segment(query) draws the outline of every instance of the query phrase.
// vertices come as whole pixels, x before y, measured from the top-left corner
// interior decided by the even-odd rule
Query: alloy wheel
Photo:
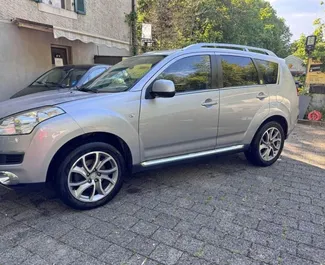
[[[275,127],[271,127],[266,130],[261,138],[259,145],[259,152],[261,156],[264,161],[270,161],[274,159],[278,154],[281,148],[282,140],[281,134],[279,130]]]
[[[95,202],[100,200],[107,196],[113,189],[117,182],[119,173],[118,166],[116,160],[112,156],[107,153],[97,151],[99,152],[90,152],[80,157],[72,166],[69,172],[68,177],[68,186],[71,193],[77,200],[84,202]]]

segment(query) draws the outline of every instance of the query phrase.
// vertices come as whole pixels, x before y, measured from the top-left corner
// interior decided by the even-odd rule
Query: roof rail
[[[271,56],[277,57],[277,55],[271,51],[270,50],[254,47],[249,46],[232,44],[218,43],[200,43],[196,44],[190,45],[184,48],[184,50],[192,49],[205,48],[212,48],[231,49],[240,50],[242,51],[259,53],[264,54]]]

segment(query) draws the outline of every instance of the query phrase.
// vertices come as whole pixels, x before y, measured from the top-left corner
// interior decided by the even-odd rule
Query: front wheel
[[[73,208],[83,210],[90,209],[104,205],[116,195],[120,189],[123,183],[123,179],[125,172],[125,163],[123,157],[118,150],[109,144],[99,142],[95,142],[82,145],[74,150],[64,158],[57,174],[57,188],[61,198],[65,203]]]
[[[248,160],[255,165],[260,166],[266,167],[271,165],[277,161],[281,154],[283,149],[285,136],[284,131],[281,125],[277,122],[271,121],[262,126],[257,133],[254,138],[251,144],[249,149],[245,153],[245,155]]]

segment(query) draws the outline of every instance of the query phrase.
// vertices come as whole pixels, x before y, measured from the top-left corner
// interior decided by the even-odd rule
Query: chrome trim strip
[[[225,152],[240,150],[244,148],[244,145],[237,145],[235,146],[234,146],[223,148],[206,151],[195,153],[188,154],[165,158],[154,160],[142,162],[141,164],[143,167],[147,167],[157,165],[166,163],[179,161],[188,159],[195,158],[208,155],[217,154]]]

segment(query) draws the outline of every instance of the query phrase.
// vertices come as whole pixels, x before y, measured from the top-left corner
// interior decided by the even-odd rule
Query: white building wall
[[[92,43],[87,44],[80,41],[70,41],[64,38],[55,39],[52,33],[23,28],[18,28],[12,21],[18,18],[68,29],[106,37],[130,43],[130,27],[125,21],[125,14],[131,13],[131,0],[86,0],[86,15],[79,15],[72,11],[57,8],[44,4],[39,4],[31,0],[0,0],[0,101],[8,99],[12,95],[29,84],[46,71],[52,68],[51,49],[51,45],[59,45],[71,47],[72,64],[89,64],[94,63],[94,55],[111,56],[130,56],[130,51],[123,49],[111,48],[103,45],[99,46]]]
[[[0,19],[5,20],[9,20],[17,18],[23,19],[45,24],[51,25],[68,29],[91,33],[95,35],[99,35],[104,36],[122,41],[130,42],[130,28],[125,21],[125,14],[129,14],[131,11],[131,0],[86,0],[86,15],[77,15],[73,11],[61,10],[61,15],[53,14],[41,11],[48,7],[48,12],[51,8],[51,6],[44,4],[39,4],[31,0],[0,0]],[[63,16],[70,13],[70,16]],[[75,15],[76,19],[73,18]]]
[[[29,84],[46,71],[52,68],[51,45],[59,45],[71,47],[73,64],[89,64],[94,63],[94,55],[102,55],[129,56],[129,52],[123,49],[109,48],[105,46],[98,47],[94,44],[86,44],[79,41],[70,41],[64,38],[54,39],[53,33],[49,33],[31,29],[19,28],[12,23],[0,21],[0,101],[5,100]]]

